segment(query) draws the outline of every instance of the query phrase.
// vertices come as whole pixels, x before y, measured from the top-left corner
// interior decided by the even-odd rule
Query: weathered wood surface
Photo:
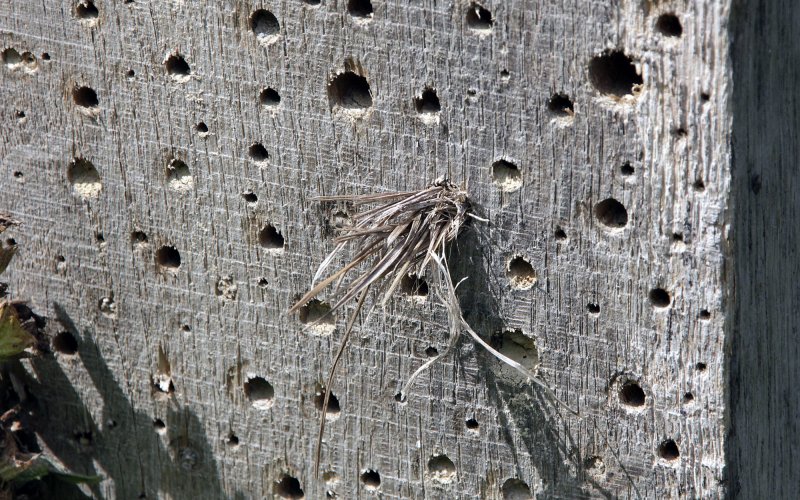
[[[467,2],[374,1],[372,17],[353,17],[346,2],[129,1],[84,3],[15,1],[0,3],[0,44],[5,51],[0,80],[0,209],[25,222],[11,233],[20,249],[7,277],[14,297],[29,298],[53,337],[66,330],[78,340],[77,355],[58,352],[28,363],[30,390],[42,404],[42,441],[68,468],[107,477],[95,492],[105,497],[258,498],[303,491],[306,497],[458,498],[585,497],[715,497],[724,494],[726,292],[725,262],[731,176],[728,1],[485,2],[491,21]],[[580,415],[559,411],[467,340],[417,382],[407,404],[394,401],[400,386],[425,359],[428,348],[445,349],[447,320],[432,288],[424,301],[399,297],[360,325],[333,391],[341,409],[328,424],[321,465],[329,482],[311,477],[317,425],[316,385],[324,377],[344,325],[344,313],[337,315],[337,332],[303,331],[299,319],[285,314],[331,246],[329,236],[341,214],[312,200],[315,195],[421,188],[443,174],[466,186],[487,224],[476,223],[459,241],[454,273],[469,276],[460,292],[467,320],[485,337],[501,337],[504,351],[539,363],[539,373]],[[605,51],[620,51],[618,58],[594,60]],[[537,277],[534,287],[521,286],[531,270]]]

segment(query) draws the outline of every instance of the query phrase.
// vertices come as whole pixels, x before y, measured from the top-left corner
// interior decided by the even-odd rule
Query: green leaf
[[[36,345],[36,339],[21,326],[15,310],[9,303],[0,304],[0,361],[6,359],[19,355],[27,348]]]
[[[0,275],[4,272],[10,262],[16,251],[17,246],[12,246],[8,247],[2,246],[4,247],[0,247]]]

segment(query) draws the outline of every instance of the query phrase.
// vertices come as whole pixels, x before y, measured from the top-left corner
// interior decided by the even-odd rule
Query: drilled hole
[[[301,324],[308,325],[312,333],[320,335],[326,335],[332,333],[335,329],[335,318],[331,312],[331,308],[329,304],[320,301],[316,299],[313,299],[299,309],[298,318]]]
[[[193,187],[193,180],[188,165],[180,159],[172,159],[167,165],[165,169],[165,175],[168,187],[173,190],[181,192],[190,191]]]
[[[166,270],[177,270],[181,264],[181,258],[177,249],[172,246],[161,246],[156,253],[156,261],[159,267]]]
[[[672,37],[679,37],[682,35],[683,31],[681,23],[678,17],[672,13],[666,13],[661,15],[657,18],[655,26],[658,32],[665,36]]]
[[[532,266],[522,256],[517,256],[510,260],[507,265],[507,276],[513,289],[526,290],[532,288],[537,280],[537,276]]]
[[[503,496],[503,500],[527,500],[533,498],[530,488],[524,481],[514,478],[510,478],[503,483],[501,490]]]
[[[624,176],[629,176],[634,174],[634,167],[632,166],[630,162],[625,162],[620,168],[620,173]]]
[[[338,418],[341,411],[340,403],[335,394],[331,393],[329,397],[328,406],[325,417],[330,420]],[[323,385],[317,383],[315,387],[314,404],[316,409],[321,412],[323,408],[326,391]]]
[[[399,286],[401,293],[410,297],[419,299],[423,299],[428,296],[429,291],[427,282],[423,279],[413,274],[411,275],[406,275],[402,278]]]
[[[596,204],[594,208],[594,212],[597,219],[606,227],[614,229],[619,229],[625,227],[628,222],[628,214],[626,209],[620,202],[613,198],[609,198]]]
[[[65,355],[73,355],[77,353],[78,347],[78,343],[75,337],[69,331],[64,331],[57,334],[54,338],[52,344],[55,351]]]
[[[557,116],[574,116],[574,106],[572,100],[565,94],[561,93],[557,93],[550,98],[547,106],[550,113]]]
[[[362,112],[373,105],[371,90],[366,78],[351,71],[347,71],[337,75],[329,82],[328,89],[328,96],[332,107],[337,107],[347,111]]]
[[[495,185],[503,192],[513,192],[519,190],[522,186],[522,174],[519,168],[514,164],[504,159],[496,160],[492,165],[492,178]]]
[[[255,162],[264,162],[270,157],[265,147],[260,143],[253,143],[248,149],[248,154],[251,159]]]
[[[73,101],[77,106],[84,108],[96,108],[99,104],[98,98],[96,93],[92,88],[84,86],[74,88],[72,93]]]
[[[603,94],[619,97],[627,95],[636,95],[640,92],[643,81],[641,76],[636,69],[630,57],[619,51],[612,51],[593,58],[589,65],[589,74],[590,80],[597,90]]]
[[[441,104],[436,92],[433,88],[427,87],[423,90],[422,94],[414,99],[414,103],[417,113],[425,115],[434,115],[440,112],[441,108]]]
[[[377,471],[370,469],[366,469],[360,476],[360,480],[367,490],[377,490],[380,485],[380,475]]]
[[[272,406],[274,398],[274,390],[271,384],[262,377],[255,376],[248,379],[244,384],[244,391],[245,395],[254,407],[258,409],[266,409]]]
[[[658,455],[663,459],[669,461],[673,461],[679,459],[680,453],[678,447],[674,440],[670,439],[667,439],[660,444],[658,448]]]
[[[671,298],[669,293],[665,290],[661,288],[655,288],[650,291],[648,296],[651,303],[654,307],[659,308],[667,308],[671,302]]]
[[[170,76],[176,81],[181,82],[185,82],[189,80],[191,74],[191,70],[189,65],[183,57],[179,54],[171,54],[165,61],[165,68],[169,76]]]
[[[99,12],[97,8],[94,3],[88,0],[82,0],[76,7],[75,11],[77,19],[89,21],[96,20],[99,16]]]
[[[445,455],[435,455],[430,458],[428,462],[428,470],[432,480],[442,483],[448,483],[452,481],[456,474],[455,464]]]
[[[471,30],[487,32],[491,30],[494,22],[490,11],[477,3],[473,3],[469,6],[466,16],[467,25]]]
[[[279,23],[275,15],[268,11],[263,9],[259,9],[252,12],[249,19],[249,26],[259,43],[265,46],[273,42],[278,38],[280,27]]]
[[[348,13],[355,18],[366,19],[372,18],[374,10],[372,4],[370,0],[349,0],[347,6]]]
[[[275,89],[271,88],[265,88],[260,92],[259,97],[259,101],[261,105],[269,107],[274,107],[280,104],[281,98],[279,94]]]
[[[259,244],[264,248],[270,250],[281,250],[284,248],[285,242],[284,238],[280,232],[271,224],[267,224],[259,233]]]
[[[82,158],[75,158],[69,165],[67,171],[67,176],[68,180],[72,185],[74,193],[83,199],[96,198],[100,193],[102,189],[101,179],[99,173],[91,162]]]
[[[619,394],[620,401],[625,405],[632,407],[640,407],[644,405],[646,397],[644,391],[638,383],[633,381],[626,381],[620,389]]]
[[[292,500],[299,500],[304,498],[304,493],[300,485],[300,482],[295,478],[288,475],[283,475],[281,479],[274,484],[274,493],[280,498]]]

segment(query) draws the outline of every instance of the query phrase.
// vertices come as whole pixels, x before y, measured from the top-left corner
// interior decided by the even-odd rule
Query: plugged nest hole
[[[503,496],[503,500],[531,500],[533,497],[529,486],[522,480],[515,478],[509,478],[502,484],[501,491]]]
[[[74,193],[84,200],[90,199],[98,197],[102,189],[102,185],[99,173],[90,161],[82,158],[75,158],[69,165],[67,171],[67,176],[68,180],[72,185]]]
[[[376,471],[371,469],[367,469],[360,474],[360,480],[367,490],[377,490],[380,486],[381,479],[380,474]]]
[[[518,166],[511,162],[504,159],[501,159],[494,162],[491,169],[492,179],[494,183],[501,192],[513,192],[518,190],[523,186],[522,173]]]
[[[428,462],[428,472],[432,480],[441,483],[450,483],[455,478],[456,472],[455,466],[451,459],[443,454],[431,456]]]
[[[279,35],[280,25],[274,14],[267,10],[263,9],[259,9],[252,12],[249,18],[249,26],[259,44],[266,46],[276,41]]]
[[[329,304],[320,301],[316,299],[313,299],[299,309],[298,318],[301,324],[308,326],[312,332],[321,335],[327,335],[334,332],[336,325],[335,318],[331,312],[331,308]]]
[[[519,290],[528,290],[534,286],[538,279],[536,273],[530,263],[521,256],[516,256],[509,261],[506,269],[508,278],[512,288]]]

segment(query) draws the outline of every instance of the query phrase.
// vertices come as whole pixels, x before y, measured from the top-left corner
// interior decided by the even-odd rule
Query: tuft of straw
[[[350,203],[357,209],[371,204],[375,207],[361,210],[352,217],[353,224],[343,228],[334,240],[335,247],[320,265],[313,279],[315,285],[289,309],[289,313],[294,313],[328,287],[335,284],[335,294],[342,292],[327,314],[316,321],[320,321],[357,297],[357,304],[349,320],[326,381],[315,459],[315,477],[319,474],[321,448],[333,379],[339,362],[348,342],[355,322],[373,285],[379,286],[380,305],[384,305],[406,275],[411,273],[420,274],[430,265],[439,270],[440,282],[445,289],[444,295],[437,290],[437,295],[448,312],[452,340],[446,350],[417,369],[404,386],[400,396],[404,397],[415,378],[450,350],[461,331],[465,331],[498,359],[519,371],[542,388],[550,399],[566,407],[541,380],[518,363],[492,348],[464,321],[455,292],[458,285],[452,283],[444,251],[447,244],[455,239],[469,218],[483,220],[472,213],[466,191],[444,178],[440,178],[427,188],[417,191],[361,195],[317,197],[317,201],[342,201]],[[327,269],[348,245],[355,247],[355,255],[347,264],[323,278]],[[356,276],[343,285],[346,277],[352,273]]]

